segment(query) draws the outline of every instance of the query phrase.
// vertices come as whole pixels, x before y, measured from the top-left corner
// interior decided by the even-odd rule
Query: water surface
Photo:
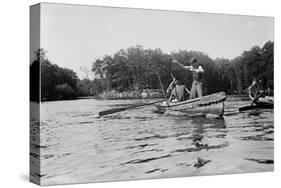
[[[148,106],[133,110],[126,111],[98,118],[96,116],[98,112],[107,109],[139,103],[150,102],[150,100],[97,100],[91,99],[81,100],[46,102],[41,104],[41,127],[40,131],[41,139],[41,172],[42,184],[54,184],[92,182],[135,179],[160,178],[171,177],[253,172],[272,171],[274,162],[273,145],[274,135],[273,110],[255,110],[239,113],[237,108],[250,104],[247,98],[229,96],[226,102],[224,118],[199,116],[193,117],[153,113],[155,106]]]

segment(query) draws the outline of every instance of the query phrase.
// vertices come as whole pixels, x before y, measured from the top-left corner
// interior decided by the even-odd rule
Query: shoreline
[[[80,100],[86,100],[90,99],[99,100],[132,100],[149,99],[164,99],[164,97],[154,97],[140,98],[142,97],[136,98],[127,98],[123,97],[123,98],[114,97],[110,97],[108,98],[104,96],[94,95],[96,96],[80,96],[72,99],[54,100],[49,100],[39,101],[42,102],[48,102],[63,101]],[[248,98],[250,99],[248,96],[249,95],[244,94],[229,94],[228,93],[227,98],[239,97]],[[29,102],[33,102],[35,101],[31,101]],[[168,98],[167,99],[168,101]]]

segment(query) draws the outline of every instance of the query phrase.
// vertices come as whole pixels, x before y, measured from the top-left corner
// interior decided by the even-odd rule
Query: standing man
[[[203,84],[202,82],[204,70],[202,66],[200,65],[199,64],[196,58],[192,57],[190,60],[191,66],[184,66],[177,61],[178,60],[172,60],[174,61],[172,62],[177,64],[183,68],[191,71],[193,75],[193,79],[192,86],[190,93],[190,99],[196,98],[196,93],[198,97],[202,97],[203,95],[203,90],[202,86]]]

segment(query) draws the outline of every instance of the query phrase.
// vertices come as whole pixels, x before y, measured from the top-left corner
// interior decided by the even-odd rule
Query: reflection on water
[[[225,114],[223,118],[211,118],[203,116],[190,117],[186,116],[177,116],[153,113],[154,107],[150,106],[97,118],[96,114],[102,110],[136,103],[149,102],[141,100],[83,100],[48,102],[41,104],[41,143],[40,147],[41,151],[41,172],[42,184],[54,184],[88,182],[134,179],[157,178],[201,175],[269,171],[273,171],[273,143],[274,137],[273,110],[257,110],[239,113],[237,109],[251,103],[243,98],[230,97],[226,102]]]

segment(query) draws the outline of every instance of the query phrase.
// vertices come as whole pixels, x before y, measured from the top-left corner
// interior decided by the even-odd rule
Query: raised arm
[[[204,73],[204,70],[202,66],[200,66],[196,69],[197,68],[193,68],[193,66],[185,66],[180,63],[176,60],[174,60],[171,62],[182,68],[188,70],[195,72],[202,73]]]
[[[252,87],[254,86],[250,85],[248,88],[248,94],[250,99],[253,100],[254,98],[254,96],[252,96]]]

